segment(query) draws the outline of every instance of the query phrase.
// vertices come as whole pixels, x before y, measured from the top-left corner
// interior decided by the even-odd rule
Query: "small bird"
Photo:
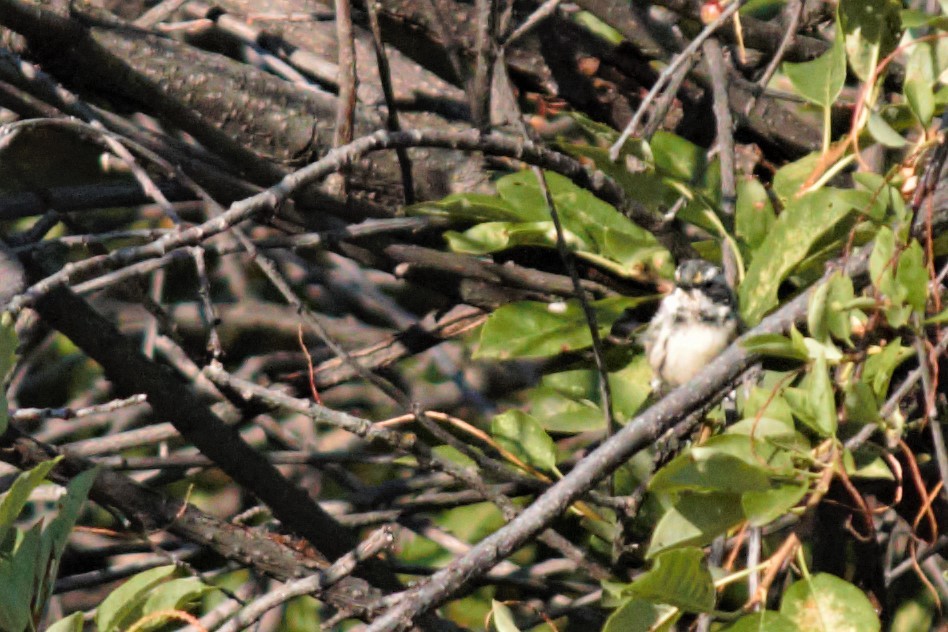
[[[664,298],[642,337],[647,359],[655,375],[653,386],[658,390],[674,388],[687,382],[724,350],[736,336],[739,326],[736,298],[727,284],[723,270],[705,260],[694,259],[681,262],[675,273],[676,288]]]

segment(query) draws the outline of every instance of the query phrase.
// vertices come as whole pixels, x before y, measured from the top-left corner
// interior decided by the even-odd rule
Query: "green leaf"
[[[899,255],[896,234],[887,227],[882,227],[878,232],[870,259],[870,277],[876,289],[888,299],[888,304],[884,310],[889,324],[896,328],[905,325],[911,312],[924,313],[927,297],[928,275],[924,262],[924,255],[921,247],[915,239]]]
[[[891,285],[896,267],[896,234],[887,226],[883,226],[878,230],[873,246],[873,251],[870,256],[869,266],[870,280],[879,292],[883,293]]]
[[[519,628],[516,625],[512,611],[506,605],[501,602],[496,600],[492,600],[492,605],[491,610],[493,627],[499,632],[519,632]]]
[[[182,577],[177,579],[173,579],[158,586],[149,594],[141,614],[146,615],[163,610],[184,610],[190,605],[195,604],[203,596],[217,589],[206,584],[196,577]],[[156,624],[156,628],[161,626]]]
[[[813,152],[793,162],[784,165],[778,169],[773,178],[772,191],[784,206],[791,201],[797,197],[804,183],[808,181],[820,164],[823,157],[821,152]]]
[[[904,85],[905,96],[913,112],[921,125],[926,128],[931,122],[935,107],[935,99],[933,89],[936,80],[931,46],[926,42],[919,42],[912,48],[906,68],[906,77]]]
[[[833,390],[825,358],[819,357],[814,362],[810,371],[804,379],[799,388],[787,388],[784,394],[796,417],[803,423],[823,437],[831,437],[835,435],[838,423]]]
[[[7,380],[12,371],[17,359],[16,351],[18,344],[18,338],[16,334],[13,321],[10,316],[5,313],[0,317],[0,434],[5,433],[8,423],[9,412],[6,394],[7,386]],[[0,527],[4,524],[0,519]]]
[[[59,561],[65,549],[68,539],[98,473],[97,467],[84,471],[74,477],[66,487],[66,491],[59,501],[59,507],[56,517],[44,527],[42,538],[42,556],[44,572],[35,601],[37,605],[35,614],[39,615],[45,607],[46,602],[51,595],[59,566]]]
[[[916,313],[924,315],[926,305],[929,277],[924,261],[924,255],[922,247],[917,240],[913,239],[909,245],[902,253],[899,260],[895,281],[903,290],[899,293],[904,295],[904,300]]]
[[[141,614],[143,617],[155,613],[172,610],[186,610],[191,606],[195,605],[202,596],[217,589],[204,583],[196,577],[185,577],[171,580],[159,585],[149,593],[143,606]],[[146,624],[142,625],[138,628],[141,632],[158,629],[173,621],[179,620],[168,617],[155,617]]]
[[[566,433],[577,433],[604,429],[605,421],[601,408],[587,399],[579,399],[568,397],[558,390],[553,388],[541,386],[531,390],[531,412],[540,422],[543,428],[549,432]]]
[[[881,479],[895,482],[896,479],[890,467],[882,457],[882,450],[870,444],[865,444],[854,452],[845,451],[843,460],[847,468],[846,473],[851,477],[870,479]]]
[[[801,632],[790,619],[775,611],[761,611],[761,612],[750,614],[742,617],[733,623],[721,629],[721,632]]]
[[[741,240],[754,252],[763,242],[777,220],[767,191],[757,178],[747,177],[739,180],[737,184],[737,196],[735,214],[735,234]]]
[[[902,346],[900,337],[897,337],[879,351],[871,350],[865,364],[862,379],[870,385],[878,401],[884,400],[888,392],[890,380],[896,368],[908,358],[913,356],[914,352],[911,348]]]
[[[47,628],[46,627],[46,632],[82,632],[84,625],[84,612],[78,611],[54,623]]]
[[[840,0],[838,7],[838,22],[843,32],[846,51],[850,65],[858,77],[864,82],[873,81],[875,70],[880,60],[894,49],[900,35],[899,13],[900,3],[889,0]]]
[[[629,590],[634,596],[654,602],[670,604],[688,612],[697,613],[713,611],[715,601],[715,591],[711,574],[706,565],[703,551],[691,547],[666,551],[655,556],[652,568],[638,578],[629,586]]]
[[[491,423],[491,434],[498,443],[530,465],[547,472],[554,471],[556,463],[556,448],[554,442],[535,418],[521,411],[514,409],[500,414],[494,417]]]
[[[778,303],[777,295],[780,284],[803,259],[815,244],[855,208],[860,208],[868,203],[868,192],[861,191],[824,188],[792,200],[781,215],[761,246],[761,251],[769,254],[765,257],[757,257],[753,260],[739,289],[740,303],[745,322],[750,325],[756,324],[764,314]]]
[[[28,624],[33,618],[32,606],[35,582],[45,574],[45,560],[41,559],[42,538],[41,523],[37,523],[28,530],[16,530],[12,549],[0,558],[0,584],[3,588],[0,592],[0,630],[26,630]]]
[[[460,193],[450,195],[437,202],[425,202],[406,207],[405,212],[411,215],[426,215],[451,218],[456,220],[480,222],[499,221],[541,221],[549,218],[547,213],[533,213],[523,209],[517,208],[498,196],[475,193]]]
[[[811,295],[808,312],[808,329],[812,337],[822,343],[830,343],[830,335],[844,341],[851,346],[851,316],[850,311],[844,307],[851,302],[854,297],[854,290],[851,278],[837,271],[828,279],[817,286]]]
[[[835,338],[844,341],[850,348],[853,344],[851,338],[853,309],[847,307],[855,297],[854,288],[851,278],[839,272],[831,276],[828,283],[827,310],[825,318],[829,333]]]
[[[791,338],[778,334],[761,334],[742,340],[741,345],[749,352],[757,355],[803,361],[807,360],[808,355],[805,349],[801,349]]]
[[[725,452],[716,450],[718,443],[709,447],[693,448],[678,456],[660,469],[649,483],[649,490],[655,493],[675,493],[684,491],[699,492],[726,492],[739,493],[752,490],[757,491],[770,489],[770,477],[767,470]],[[716,439],[736,439],[748,446],[752,441],[746,437],[722,435]]]
[[[702,546],[711,542],[715,538],[745,520],[739,494],[717,493],[706,494],[698,493],[682,493],[677,501],[661,518],[654,529],[647,556],[652,557],[667,549],[689,545]]]
[[[12,526],[28,500],[30,495],[39,485],[43,484],[49,473],[63,457],[56,458],[45,461],[28,471],[19,474],[0,504],[0,543],[6,538],[7,532]]]
[[[761,384],[753,387],[741,403],[741,415],[746,418],[752,418],[759,416],[772,418],[783,423],[792,431],[793,427],[793,419],[791,409],[783,397],[780,382],[783,376],[775,373],[765,373]]]
[[[553,356],[561,353],[585,348],[591,346],[591,335],[582,309],[578,301],[551,304],[529,301],[523,301],[501,306],[490,315],[481,330],[479,343],[473,357],[504,359]],[[632,307],[652,299],[648,297],[631,298],[627,297],[617,297],[594,302],[592,306],[595,310],[602,334],[606,333],[611,325],[627,307]]]
[[[908,142],[906,138],[893,129],[881,114],[871,110],[867,124],[867,128],[873,139],[886,147],[896,149],[904,147]]]
[[[631,598],[624,601],[619,607],[607,620],[601,632],[660,632],[670,629],[681,616],[680,611],[670,605],[657,604],[641,599]]]
[[[696,188],[703,182],[708,168],[708,164],[705,150],[678,135],[663,131],[657,131],[651,141],[651,145],[656,169],[664,174],[691,184]]]
[[[805,481],[802,482],[790,482],[778,484],[772,488],[764,491],[747,491],[742,496],[742,506],[745,515],[752,526],[764,526],[781,517],[785,514],[802,500],[809,488],[809,484]]]
[[[96,613],[96,622],[99,632],[119,632],[125,628],[140,617],[140,612],[148,593],[175,573],[176,568],[173,564],[144,571],[130,578],[108,595],[99,606]]]
[[[879,416],[879,404],[871,387],[864,379],[850,383],[846,388],[844,402],[847,420],[852,422],[865,424],[877,422]]]
[[[800,632],[873,632],[881,629],[881,624],[875,613],[871,603],[864,593],[855,586],[831,574],[821,573],[800,580],[790,586],[784,594],[780,610],[781,614],[790,619]]]
[[[842,90],[846,77],[846,56],[842,38],[838,32],[829,50],[820,57],[808,62],[783,64],[784,72],[793,85],[797,93],[812,103],[825,109],[830,108],[834,103]]]
[[[479,224],[463,232],[446,231],[444,235],[450,249],[455,252],[478,255],[496,252],[517,246],[530,246],[555,247],[556,241],[556,233],[552,221],[538,221],[534,222],[487,222]],[[583,242],[580,237],[564,228],[564,242],[570,250],[590,250],[590,244]]]
[[[652,371],[644,355],[638,355],[628,364],[618,371],[610,372],[608,378],[612,393],[614,413],[617,419],[622,422],[633,417],[646,401],[651,391],[650,383]]]
[[[808,304],[807,321],[807,327],[810,334],[813,338],[819,341],[827,341],[829,338],[829,327],[826,321],[829,286],[829,282],[820,282],[816,286],[810,296]]]
[[[942,324],[948,321],[948,309],[946,309],[941,312],[928,318],[923,321],[925,325],[929,325]]]
[[[652,235],[626,218],[613,207],[558,174],[546,173],[545,178],[563,228],[564,240],[568,248],[600,265],[611,266],[612,271],[620,274],[641,275],[648,269],[671,272],[671,255]],[[556,247],[556,233],[545,198],[532,171],[524,171],[506,176],[498,181],[497,188],[503,203],[516,217],[502,221],[487,221],[462,232],[448,231],[444,234],[452,251],[473,254],[486,254],[517,246]],[[494,216],[500,218],[504,213],[495,211]],[[485,203],[475,207],[479,213]]]

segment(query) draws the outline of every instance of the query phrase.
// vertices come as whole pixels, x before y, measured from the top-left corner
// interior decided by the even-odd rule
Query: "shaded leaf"
[[[17,361],[16,351],[18,344],[18,340],[12,319],[5,313],[0,318],[0,434],[5,433],[8,423],[8,404],[6,394],[7,380]],[[4,524],[0,519],[0,525]]]
[[[631,583],[628,590],[634,595],[653,602],[669,604],[688,612],[698,613],[712,611],[715,603],[715,591],[711,574],[705,562],[703,550],[695,548],[683,548],[663,552],[655,556],[652,568]]]
[[[745,515],[752,526],[765,526],[784,515],[801,501],[809,489],[809,484],[804,481],[780,483],[771,488],[764,491],[747,491],[742,496],[742,505]]]
[[[892,128],[882,115],[872,110],[869,114],[867,125],[867,129],[874,140],[889,148],[898,149],[906,145],[908,142],[905,137],[900,134]]]
[[[799,388],[787,388],[784,394],[796,417],[803,423],[823,437],[831,437],[835,435],[838,423],[833,390],[825,358],[819,357],[814,362],[810,371],[804,379]]]
[[[667,549],[689,545],[702,546],[709,543],[716,537],[724,533],[744,520],[740,494],[714,493],[710,494],[692,493],[683,493],[673,506],[662,517],[654,529],[647,556],[652,557]]]

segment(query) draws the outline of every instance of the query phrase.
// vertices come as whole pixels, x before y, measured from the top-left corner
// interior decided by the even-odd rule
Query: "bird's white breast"
[[[735,328],[732,323],[722,324],[709,324],[701,322],[685,322],[673,328],[666,339],[664,358],[660,365],[661,378],[669,387],[676,387],[687,382],[726,348],[734,334]]]

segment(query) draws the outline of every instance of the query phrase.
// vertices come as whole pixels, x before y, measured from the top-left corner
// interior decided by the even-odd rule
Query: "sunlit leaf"
[[[869,195],[863,191],[823,188],[792,200],[781,215],[761,246],[761,250],[769,254],[765,257],[756,257],[751,264],[739,289],[740,303],[743,317],[748,324],[756,324],[764,314],[777,304],[780,284],[803,259],[814,244],[855,208],[859,208],[867,203]]]
[[[680,611],[670,605],[658,604],[643,599],[631,598],[624,601],[607,620],[601,632],[661,632],[671,629],[680,616]]]
[[[504,359],[549,356],[591,346],[591,336],[583,310],[577,301],[550,304],[530,301],[522,301],[500,307],[491,314],[482,328],[475,357]],[[650,299],[619,297],[593,302],[602,336],[608,332],[608,328],[626,309]]]
[[[556,446],[536,418],[521,411],[514,409],[495,416],[491,423],[491,434],[499,444],[530,465],[547,472],[554,470],[556,463]]]
[[[780,610],[781,614],[791,620],[800,632],[872,632],[880,630],[881,626],[871,603],[864,593],[855,586],[835,576],[825,573],[820,573],[808,578],[803,578],[789,587],[784,594]]]
[[[858,77],[864,81],[872,81],[875,70],[880,60],[895,48],[900,34],[899,11],[901,4],[891,0],[841,0],[838,4],[838,21],[843,32],[846,51],[850,65]]]
[[[906,68],[906,76],[904,86],[905,97],[915,115],[923,127],[927,127],[930,123],[934,113],[935,103],[933,88],[935,77],[931,46],[926,42],[919,42],[912,48]]]
[[[762,611],[760,612],[746,615],[729,625],[721,629],[721,632],[799,632],[793,621],[778,612],[772,611]]]
[[[790,80],[798,94],[814,104],[824,108],[830,108],[840,94],[846,78],[846,56],[842,38],[838,32],[829,50],[818,58],[808,62],[783,64],[784,72]]]
[[[54,623],[46,628],[46,632],[82,632],[84,625],[84,612],[78,611]]]
[[[124,629],[131,623],[139,618],[142,606],[149,592],[172,576],[176,570],[175,565],[167,565],[144,571],[128,579],[120,586],[111,592],[99,606],[96,613],[96,624],[100,632],[117,632]]]
[[[496,600],[492,600],[492,606],[491,611],[493,628],[499,632],[519,632],[519,628],[516,625],[512,611],[503,603]]]
[[[764,240],[775,222],[776,218],[769,196],[766,190],[759,180],[749,177],[738,180],[735,216],[735,233],[752,251],[757,249]]]

